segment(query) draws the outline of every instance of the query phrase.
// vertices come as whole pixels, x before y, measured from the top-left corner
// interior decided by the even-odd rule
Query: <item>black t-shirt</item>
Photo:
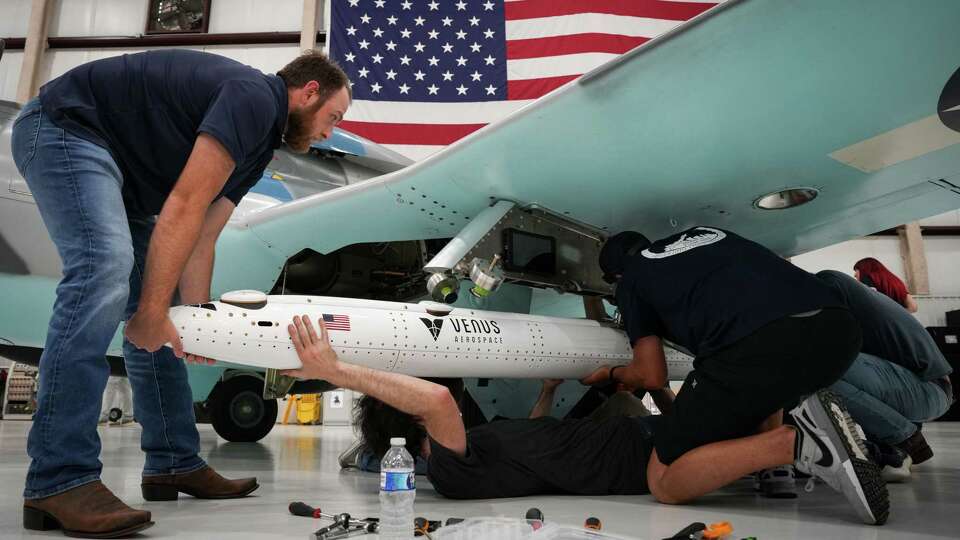
[[[817,277],[833,287],[839,292],[848,308],[861,325],[863,339],[862,352],[879,357],[907,368],[924,381],[934,380],[950,373],[952,369],[932,338],[920,322],[898,303],[885,295],[858,282],[853,277],[836,271],[828,270],[817,273]]]
[[[616,290],[616,299],[631,343],[645,336],[656,335],[677,343],[700,357],[706,357],[751,334],[765,325],[783,317],[829,307],[841,307],[842,303],[832,290],[809,273],[795,266],[764,247],[728,231],[707,227],[696,227],[657,241],[629,260]]]
[[[569,494],[592,495],[649,493],[646,478],[647,463],[653,447],[653,429],[659,417],[634,418],[620,417],[597,421],[589,419],[559,419],[545,417],[536,419],[501,420],[475,427],[467,431],[467,455],[461,457],[431,439],[431,454],[428,459],[428,476],[437,491],[446,497],[460,499],[516,497],[540,494]]]
[[[123,194],[127,208],[143,215],[157,215],[184,168],[199,133],[207,133],[217,139],[234,159],[235,168],[220,194],[237,204],[260,177],[281,142],[287,118],[288,98],[285,84],[281,79],[219,55],[186,50],[161,50],[114,57],[83,64],[41,87],[40,98],[44,112],[62,129],[109,149],[124,176]]]

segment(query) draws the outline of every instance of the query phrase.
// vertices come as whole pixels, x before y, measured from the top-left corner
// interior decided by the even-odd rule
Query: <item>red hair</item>
[[[860,281],[866,284],[874,287],[880,292],[906,307],[906,300],[908,293],[906,286],[903,281],[887,269],[884,265],[874,258],[865,258],[860,260],[854,265],[854,269],[860,272]]]

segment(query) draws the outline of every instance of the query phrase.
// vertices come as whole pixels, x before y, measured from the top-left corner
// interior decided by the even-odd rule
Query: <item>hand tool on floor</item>
[[[348,513],[332,514],[325,513],[319,508],[312,507],[302,502],[297,501],[289,504],[288,509],[293,515],[318,519],[331,519],[333,523],[319,529],[312,534],[311,538],[327,540],[360,534],[378,533],[379,520],[375,518],[355,519]]]
[[[706,524],[699,522],[694,522],[679,531],[672,536],[662,539],[665,540],[693,540],[702,538],[702,531],[706,530]]]
[[[291,502],[288,507],[291,514],[304,517],[311,517],[317,519],[322,518],[333,519],[337,516],[323,513],[320,508],[314,508],[302,502],[298,501],[296,502]]]
[[[702,537],[706,540],[718,540],[729,537],[733,531],[733,527],[731,523],[727,521],[723,521],[721,522],[713,523],[704,531]]]
[[[733,532],[733,527],[731,523],[727,521],[713,523],[708,526],[703,523],[699,522],[692,523],[671,537],[662,540],[718,540],[726,538]]]
[[[316,540],[332,540],[356,535],[377,533],[379,524],[377,521],[355,520],[349,520],[345,521],[339,519],[335,523],[319,529],[312,534],[312,538]],[[341,514],[340,516],[350,516],[347,514]]]
[[[444,524],[440,521],[427,520],[427,519],[419,516],[415,518],[414,525],[415,536],[425,536],[430,539],[430,533],[435,531]]]

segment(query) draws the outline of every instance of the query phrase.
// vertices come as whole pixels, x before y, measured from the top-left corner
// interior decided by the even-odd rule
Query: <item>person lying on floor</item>
[[[791,426],[782,426],[751,436],[704,445],[683,455],[668,466],[660,466],[648,472],[660,416],[564,420],[547,417],[496,421],[466,431],[456,402],[446,387],[407,375],[381,371],[342,362],[331,346],[323,320],[318,332],[305,314],[287,327],[303,367],[283,374],[304,379],[321,379],[340,387],[361,392],[382,403],[372,405],[393,415],[393,425],[383,425],[374,433],[362,433],[362,437],[406,436],[408,450],[427,459],[427,475],[437,492],[452,499],[476,499],[551,494],[606,495],[652,493],[658,501],[670,504],[686,503],[757,470],[792,463],[802,470],[831,481],[833,474],[816,463],[842,463],[833,442],[810,431],[799,431]],[[823,394],[810,399],[827,400]]]
[[[339,457],[341,468],[354,468],[368,472],[380,473],[380,460],[390,447],[389,436],[383,433],[385,428],[394,429],[398,424],[416,428],[411,436],[418,440],[423,438],[422,427],[407,415],[391,407],[384,408],[381,401],[365,395],[360,399],[354,414],[354,422],[367,437],[361,438]],[[614,417],[650,416],[650,412],[643,403],[642,397],[647,391],[632,391],[621,383],[617,383],[597,393],[599,404],[585,417],[596,421]],[[549,416],[553,409],[556,390],[563,383],[564,379],[544,379],[537,399],[528,415],[529,420]],[[668,412],[675,396],[668,386],[662,390],[649,392],[661,412]],[[424,380],[447,387],[454,396],[462,396],[464,391],[461,379],[442,379],[428,378]],[[419,475],[427,475],[427,462],[420,454],[414,453],[415,473]],[[499,416],[494,418],[494,422],[507,419]],[[472,425],[465,421],[465,427],[469,431]],[[487,421],[473,423],[473,427]]]

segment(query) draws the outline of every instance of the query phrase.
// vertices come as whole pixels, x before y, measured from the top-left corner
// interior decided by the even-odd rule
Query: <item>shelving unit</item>
[[[3,395],[2,408],[2,420],[31,420],[36,406],[37,380],[37,368],[23,364],[14,363],[10,366]]]

